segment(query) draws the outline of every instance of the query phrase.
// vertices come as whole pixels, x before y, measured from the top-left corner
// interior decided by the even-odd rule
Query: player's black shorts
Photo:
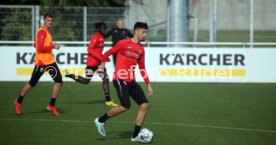
[[[97,71],[98,67],[98,65],[96,66],[87,66],[85,70],[85,72],[86,78],[91,79],[96,71]],[[108,77],[106,73],[105,73],[104,73],[103,76],[103,77],[109,78]],[[104,69],[104,72],[105,72],[106,72],[106,69]],[[101,75],[103,74],[98,73],[100,75]],[[102,77],[102,76],[99,76],[101,77]]]
[[[127,82],[123,80],[113,80],[113,83],[116,89],[121,105],[129,109],[131,105],[130,101],[130,97],[139,105],[144,104],[142,103],[147,103],[148,101],[142,89],[139,84],[134,81],[130,82]]]
[[[37,66],[36,64],[32,73],[31,79],[30,79],[29,83],[33,88],[36,85],[40,78],[44,73],[46,71],[47,71],[54,81],[56,83],[63,83],[61,74],[59,69],[56,63],[54,63],[49,65],[43,66]]]
[[[86,77],[90,77],[91,78],[94,74],[95,72],[98,68],[98,66],[87,66],[85,70],[85,73]]]

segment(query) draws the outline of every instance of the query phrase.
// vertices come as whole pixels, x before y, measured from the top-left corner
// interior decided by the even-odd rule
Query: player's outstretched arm
[[[111,61],[110,58],[109,59],[108,57],[106,62],[110,62]]]
[[[121,47],[120,47],[119,43],[117,44],[109,50],[104,53],[101,60],[102,63],[109,62],[110,62],[110,59],[108,57],[112,54],[117,53],[118,49],[119,51]]]
[[[54,44],[54,49],[55,49],[59,50],[60,49],[60,45],[58,44]]]
[[[38,41],[34,43],[36,43],[35,46],[38,51],[45,52],[50,51],[54,48],[56,47],[54,45],[46,46],[43,45],[47,34],[46,34],[45,30],[40,30],[37,35],[37,40],[35,41]]]
[[[104,34],[104,38],[110,37],[114,32],[115,30],[115,28],[112,29],[108,31]]]
[[[105,62],[102,62],[98,67],[98,71],[101,72],[103,72],[105,67]]]
[[[154,95],[153,94],[153,90],[150,84],[148,84],[148,91],[147,95],[150,96]]]

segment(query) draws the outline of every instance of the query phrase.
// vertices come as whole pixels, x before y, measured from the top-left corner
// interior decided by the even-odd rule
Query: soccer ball
[[[152,141],[153,137],[153,133],[150,129],[146,128],[143,128],[138,135],[138,136],[140,139],[142,143],[150,143]]]

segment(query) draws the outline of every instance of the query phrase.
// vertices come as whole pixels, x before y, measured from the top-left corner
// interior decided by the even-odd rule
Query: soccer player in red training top
[[[36,50],[35,59],[34,64],[35,62],[35,66],[30,80],[23,88],[18,98],[15,103],[15,110],[17,115],[21,114],[21,110],[23,98],[25,98],[25,95],[36,85],[40,78],[44,73],[46,71],[48,72],[53,79],[55,83],[54,86],[52,93],[52,97],[50,102],[47,107],[48,110],[53,112],[54,115],[59,116],[59,112],[57,110],[55,106],[56,99],[60,91],[63,82],[62,79],[59,69],[56,63],[55,62],[54,56],[52,52],[52,49],[59,49],[60,45],[57,44],[53,45],[52,41],[52,37],[49,30],[53,22],[53,15],[48,13],[44,15],[44,26],[41,27],[38,31],[35,43],[34,45]]]
[[[130,101],[130,96],[139,106],[138,113],[136,117],[136,121],[134,131],[132,136],[131,141],[141,142],[138,136],[138,134],[145,119],[149,106],[149,104],[142,89],[139,85],[135,80],[134,72],[136,64],[138,63],[141,75],[143,76],[145,82],[148,87],[148,96],[152,96],[153,92],[145,67],[145,55],[144,48],[139,42],[144,40],[147,33],[148,27],[147,23],[137,22],[134,27],[134,38],[125,39],[120,41],[112,48],[103,55],[102,62],[98,67],[99,71],[105,69],[105,63],[110,55],[114,53],[117,53],[116,69],[115,70],[113,79],[113,83],[116,89],[120,102],[120,106],[111,108],[109,111],[102,116],[95,119],[95,123],[99,133],[103,136],[105,135],[104,123],[109,119],[119,114],[128,110],[131,106]]]
[[[81,76],[77,76],[66,71],[65,70],[66,75],[65,76],[73,79],[78,82],[82,83],[83,84],[89,84],[93,76],[94,72],[98,69],[98,65],[101,63],[102,57],[102,53],[104,46],[104,37],[103,37],[106,30],[106,26],[105,23],[101,22],[97,22],[99,23],[95,23],[96,32],[91,38],[90,43],[87,49],[88,53],[86,72],[86,76],[85,78]],[[105,104],[108,106],[114,107],[115,106],[119,106],[111,100],[109,90],[109,80],[106,71],[106,69],[103,70],[105,71],[101,74],[99,74],[104,76],[103,78],[102,76],[103,84],[103,90],[105,94]]]

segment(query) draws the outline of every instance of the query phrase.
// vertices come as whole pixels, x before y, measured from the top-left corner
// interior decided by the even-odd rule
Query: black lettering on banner
[[[82,64],[86,64],[87,56],[87,54],[85,53],[81,53],[80,56],[80,63]]]
[[[184,65],[183,58],[182,60],[181,54],[176,54],[175,59],[174,57],[173,65],[177,64],[178,63],[182,65]]]
[[[191,53],[187,54],[183,53],[167,53],[163,54],[159,54],[160,57],[159,60],[160,65],[180,65],[184,66],[185,65],[189,66],[196,65],[206,66],[208,65],[213,66],[211,65],[221,66],[219,65],[226,66],[234,65],[237,66],[245,66],[245,55],[243,54],[233,54],[225,53],[227,54],[206,53],[195,54]],[[70,65],[71,64],[86,64],[87,57],[88,57],[87,53],[67,53],[61,52],[63,53],[58,53],[55,58],[57,63],[62,65],[66,64]],[[33,64],[35,57],[35,53],[31,52],[16,52],[16,64]]]
[[[217,65],[220,65],[220,56],[218,53],[216,58],[212,56],[214,55],[212,54],[210,54],[209,63],[209,65],[213,65],[214,61],[215,63],[216,61]]]
[[[170,65],[170,61],[169,63],[168,59],[170,55],[171,54],[166,54],[165,58],[164,56],[163,58],[163,54],[160,54],[160,65],[163,65],[163,62],[167,64],[165,65]]]
[[[23,55],[19,55],[21,54],[18,52],[16,54],[16,58],[17,62],[16,60],[17,64],[21,64],[21,60],[23,63],[23,64],[27,64],[26,58],[27,54],[28,53],[23,53]]]
[[[196,55],[194,54],[188,54],[186,55],[187,57],[187,65],[190,65],[190,63],[193,63],[193,65],[196,65],[196,60],[195,62],[196,58]]]
[[[60,57],[65,55],[65,53],[58,53],[56,56],[56,60],[58,64],[65,64],[65,62],[60,60]]]
[[[224,54],[223,57],[223,65],[227,65],[225,66],[229,65],[232,65],[231,60],[231,56],[233,55],[229,54]]]
[[[200,56],[199,54],[198,61],[200,65],[207,65],[206,61],[205,64],[202,59],[203,57],[207,57],[207,54],[201,54]]]
[[[78,54],[76,53],[73,54],[75,55],[71,57],[71,55],[69,52],[67,55],[68,64],[71,64],[71,60],[73,60],[75,63],[72,64],[78,64]]]
[[[245,60],[245,56],[241,54],[236,54],[234,57],[234,64],[236,65],[240,65],[244,66],[245,65],[244,60]]]
[[[35,53],[30,53],[30,55],[32,55],[31,59],[29,63],[29,64],[33,64],[35,59]]]

